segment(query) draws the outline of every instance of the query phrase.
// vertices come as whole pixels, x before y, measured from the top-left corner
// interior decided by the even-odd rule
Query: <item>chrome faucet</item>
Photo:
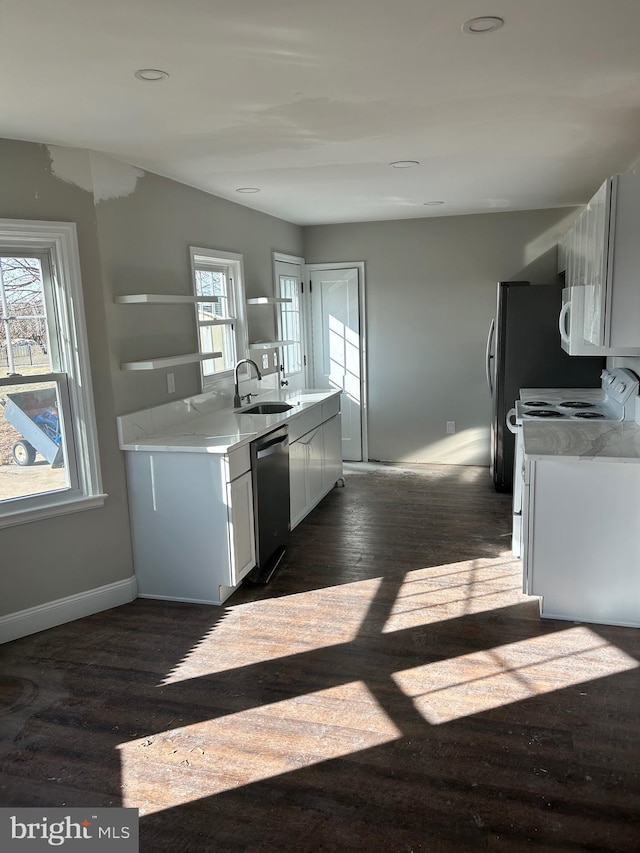
[[[240,408],[242,404],[242,399],[239,393],[239,389],[238,368],[243,364],[250,364],[255,368],[257,379],[262,380],[262,374],[256,362],[251,359],[244,358],[237,361],[234,368],[234,400],[233,404],[234,408]]]

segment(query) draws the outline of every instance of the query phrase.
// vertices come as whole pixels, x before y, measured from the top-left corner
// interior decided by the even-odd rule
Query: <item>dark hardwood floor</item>
[[[221,608],[142,600],[5,645],[0,650],[1,806],[128,806],[140,808],[141,851],[405,851],[518,853],[525,851],[640,851],[640,630],[540,620],[536,601],[521,595],[521,564],[510,556],[510,497],[494,493],[486,469],[437,466],[349,466],[344,489],[336,488],[293,534],[281,569],[268,587],[243,587]]]

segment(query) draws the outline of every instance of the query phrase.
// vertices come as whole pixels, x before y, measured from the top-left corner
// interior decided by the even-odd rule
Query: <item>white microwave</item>
[[[562,306],[559,317],[559,328],[562,349],[570,355],[597,355],[606,353],[605,349],[584,341],[585,286],[572,286],[562,289]]]
[[[616,348],[597,346],[585,340],[585,310],[587,306],[587,300],[588,288],[583,285],[564,288],[562,292],[562,306],[559,317],[559,328],[562,349],[570,355],[585,356],[610,355],[619,355],[636,356],[640,355],[640,348]]]

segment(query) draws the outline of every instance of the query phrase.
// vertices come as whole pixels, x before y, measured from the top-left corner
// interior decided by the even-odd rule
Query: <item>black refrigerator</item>
[[[506,414],[515,404],[521,388],[599,388],[601,384],[600,375],[605,363],[604,357],[569,356],[561,347],[558,320],[562,304],[562,285],[533,285],[529,282],[499,282],[497,288],[497,311],[489,331],[486,352],[486,374],[492,401],[491,446],[491,472],[496,491],[509,492],[513,489],[514,436],[506,427]]]

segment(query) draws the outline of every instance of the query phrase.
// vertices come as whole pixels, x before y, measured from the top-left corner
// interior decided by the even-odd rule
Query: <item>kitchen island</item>
[[[288,429],[290,458],[290,508],[291,528],[301,521],[342,477],[340,391],[310,390],[290,392],[268,392],[256,396],[251,405],[234,410],[226,397],[212,392],[118,417],[119,445],[125,453],[135,570],[139,596],[222,605],[256,564],[253,485],[250,448],[252,442],[285,425]],[[288,404],[291,409],[273,414],[249,414],[246,410],[265,400]]]

